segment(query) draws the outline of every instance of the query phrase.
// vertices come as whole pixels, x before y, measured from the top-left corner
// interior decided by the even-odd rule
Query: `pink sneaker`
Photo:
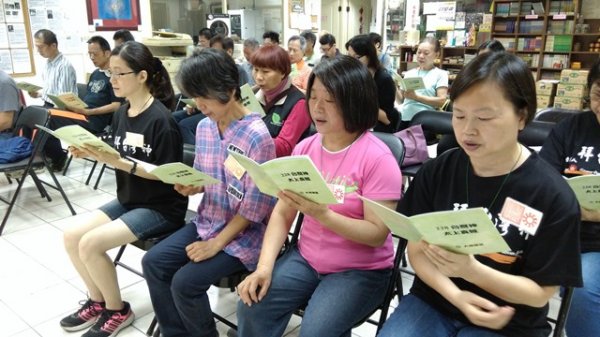
[[[128,302],[124,302],[124,307],[121,311],[104,310],[100,317],[96,322],[82,337],[115,337],[123,329],[132,324],[135,317]]]

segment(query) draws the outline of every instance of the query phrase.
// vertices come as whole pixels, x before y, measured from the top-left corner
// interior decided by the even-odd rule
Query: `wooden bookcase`
[[[588,69],[598,58],[600,54],[600,19],[583,19],[583,25],[578,23],[581,7],[581,0],[546,0],[534,1],[512,0],[495,0],[493,7],[492,37],[503,43],[506,49],[523,58],[529,65],[535,79],[559,79],[561,69],[571,68]],[[594,44],[590,51],[590,43]]]

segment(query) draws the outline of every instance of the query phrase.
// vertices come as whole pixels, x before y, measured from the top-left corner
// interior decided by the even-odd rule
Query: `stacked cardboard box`
[[[587,78],[589,71],[585,70],[578,70],[566,69],[561,71],[560,82],[558,85],[556,92],[556,96],[554,100],[554,107],[559,108],[575,110],[582,110],[584,106],[584,100],[588,92],[586,82],[587,84]]]

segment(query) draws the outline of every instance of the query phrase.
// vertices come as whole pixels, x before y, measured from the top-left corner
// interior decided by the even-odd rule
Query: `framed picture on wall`
[[[140,7],[139,0],[87,0],[88,23],[92,30],[101,31],[112,31],[122,29],[138,31],[141,24]]]

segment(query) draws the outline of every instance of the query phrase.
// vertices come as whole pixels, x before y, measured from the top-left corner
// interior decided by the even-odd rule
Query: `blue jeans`
[[[180,110],[172,113],[172,117],[177,123],[179,127],[182,138],[184,143],[189,144],[195,145],[195,136],[198,123],[207,116],[196,110],[194,114],[190,115],[184,110]]]
[[[489,330],[446,317],[428,304],[412,294],[408,294],[402,298],[398,307],[386,321],[383,327],[377,336],[380,337],[448,337],[452,336],[461,337],[503,337],[501,335]]]
[[[142,261],[143,272],[149,288],[152,303],[163,337],[212,337],[219,336],[216,327],[206,292],[213,283],[232,273],[245,270],[245,266],[236,258],[228,255],[222,251],[212,258],[198,263],[190,262],[184,247],[198,240],[195,223],[188,223],[182,228],[162,241],[146,253]]]
[[[282,336],[291,316],[295,310],[308,302],[300,330],[300,337],[329,337],[350,336],[352,327],[382,303],[392,270],[378,270],[374,271],[354,270],[324,275],[316,272],[300,254],[298,248],[294,247],[277,261],[273,273],[272,282],[264,299],[250,307],[242,302],[238,302],[238,337],[277,337]]]
[[[566,332],[569,337],[595,337],[600,336],[600,252],[590,252],[581,254],[583,282],[585,287],[574,289],[572,301],[569,314],[566,323]]]

